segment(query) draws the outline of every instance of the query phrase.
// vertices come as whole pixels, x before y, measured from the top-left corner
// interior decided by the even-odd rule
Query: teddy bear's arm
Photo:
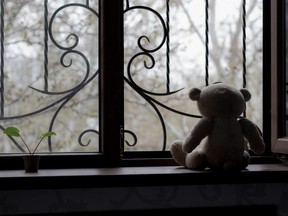
[[[265,149],[265,144],[261,134],[258,129],[256,125],[251,121],[246,118],[241,118],[239,121],[240,124],[242,128],[243,133],[249,144],[250,148],[253,152],[257,154],[261,154],[264,153]]]
[[[194,126],[190,133],[186,138],[183,144],[183,151],[188,153],[190,152],[198,146],[203,138],[205,138],[210,132],[212,128],[212,120],[213,119],[204,117],[198,121]]]

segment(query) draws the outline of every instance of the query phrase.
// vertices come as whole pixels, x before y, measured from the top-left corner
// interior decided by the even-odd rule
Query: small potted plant
[[[21,139],[27,150],[27,154],[23,156],[25,172],[38,172],[39,163],[40,157],[40,155],[35,155],[35,153],[40,144],[43,140],[44,138],[55,135],[57,134],[54,132],[48,132],[42,133],[35,147],[32,152],[31,150],[23,138],[20,133],[20,130],[16,127],[11,126],[13,127],[8,127],[3,129],[3,131],[6,135],[15,137],[19,137]]]

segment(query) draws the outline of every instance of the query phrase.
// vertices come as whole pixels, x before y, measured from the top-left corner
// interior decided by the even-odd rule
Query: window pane
[[[13,125],[17,126],[29,144],[36,145],[36,140],[41,133],[48,130],[55,131],[58,135],[52,137],[51,142],[46,141],[38,150],[42,152],[95,152],[99,150],[98,132],[99,128],[98,97],[98,1],[70,1],[64,0],[50,1],[36,0],[22,1],[6,0],[1,11],[1,16],[4,20],[1,26],[3,46],[1,48],[1,56],[3,60],[1,64],[1,127]],[[21,152],[6,136],[1,133],[0,153],[12,153]]]
[[[171,142],[176,139],[183,139],[189,132],[198,119],[199,115],[196,104],[188,98],[188,92],[192,87],[203,88],[206,84],[206,78],[209,84],[218,81],[229,83],[239,88],[245,87],[252,93],[252,98],[247,104],[246,116],[262,128],[262,16],[263,1],[258,0],[247,1],[243,11],[243,0],[231,0],[209,1],[208,17],[205,13],[205,1],[197,0],[178,1],[174,0],[169,1],[163,0],[156,1],[152,0],[126,0],[124,15],[125,65],[124,71],[125,79],[125,151],[156,151],[169,150]],[[246,46],[245,54],[246,63],[243,56],[243,38]],[[246,12],[246,19],[243,23],[243,12]],[[246,72],[243,76],[243,62],[246,68]],[[209,52],[205,52],[206,45],[209,40],[208,47]],[[205,71],[207,65],[209,75],[207,78]],[[204,25],[207,20],[208,28]],[[208,33],[208,40],[204,36]]]

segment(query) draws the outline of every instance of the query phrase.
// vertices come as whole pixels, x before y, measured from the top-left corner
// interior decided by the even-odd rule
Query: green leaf
[[[19,137],[20,135],[20,130],[18,128],[14,127],[8,127],[4,129],[3,132],[8,135],[11,136],[15,136]]]
[[[47,137],[52,136],[57,134],[54,132],[44,132],[46,133],[42,133],[42,137]]]

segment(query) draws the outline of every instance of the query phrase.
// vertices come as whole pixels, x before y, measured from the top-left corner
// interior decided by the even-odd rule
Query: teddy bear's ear
[[[192,88],[189,92],[189,98],[194,101],[197,101],[200,97],[201,90],[197,88]]]
[[[251,99],[251,95],[249,91],[246,89],[240,89],[240,91],[244,97],[244,98],[246,102],[250,100]]]

